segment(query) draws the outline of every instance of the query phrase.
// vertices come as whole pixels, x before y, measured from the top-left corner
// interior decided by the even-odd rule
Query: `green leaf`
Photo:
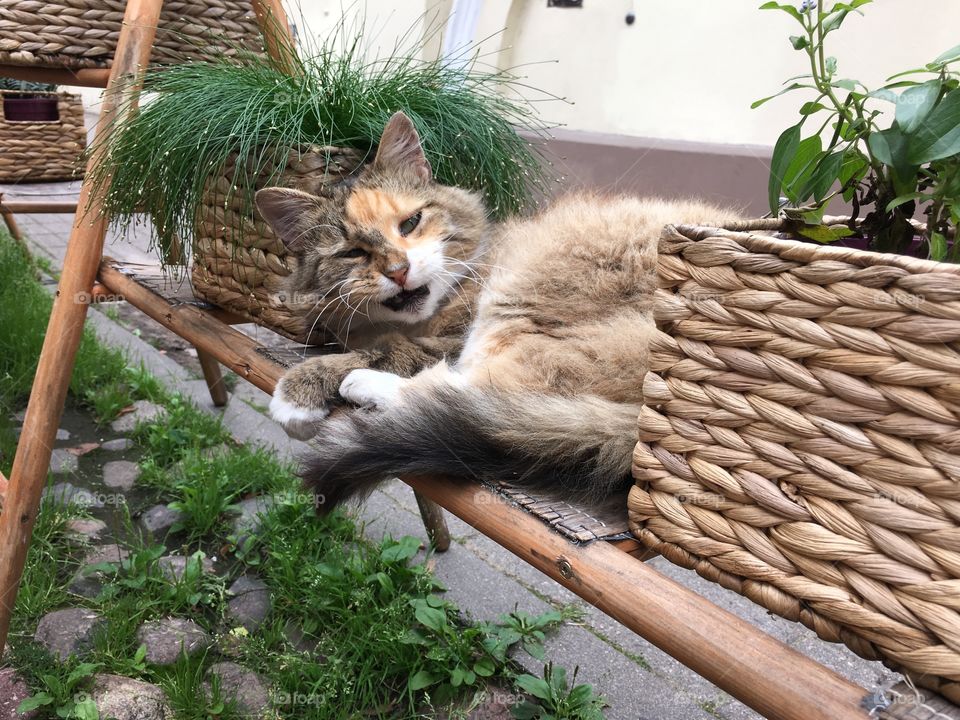
[[[569,702],[578,706],[586,703],[593,697],[593,689],[591,685],[587,684],[581,684],[572,689],[568,697]]]
[[[941,88],[941,83],[939,79],[934,79],[919,85],[911,87],[904,91],[898,98],[896,106],[895,117],[897,123],[904,134],[912,134],[924,121],[933,108],[939,96]]]
[[[541,709],[539,705],[528,700],[522,702],[513,706],[510,710],[513,717],[517,720],[533,720],[538,717]]]
[[[798,146],[794,156],[784,175],[783,192],[792,203],[799,203],[809,197],[809,180],[820,160],[825,154],[822,150],[822,142],[819,135],[813,135],[801,141]]]
[[[770,175],[768,185],[768,201],[771,212],[777,213],[779,205],[779,198],[783,185],[785,173],[795,154],[800,141],[801,123],[787,128],[780,136],[775,144],[771,160]]]
[[[808,101],[803,104],[800,109],[800,114],[805,116],[813,114],[822,110],[827,109],[826,106],[818,102]]]
[[[95,702],[91,697],[87,696],[80,702],[75,704],[73,711],[73,717],[77,720],[100,720],[100,715]]]
[[[850,79],[839,79],[831,82],[831,86],[835,87],[850,91],[854,91],[858,85],[857,81]]]
[[[838,62],[836,57],[831,56],[826,58],[825,63],[825,69],[828,77],[832,77],[836,73],[838,66]]]
[[[867,97],[870,97],[882,100],[896,104],[899,100],[899,96],[891,90],[885,87],[876,89],[867,93]]]
[[[72,687],[80,680],[91,676],[99,669],[99,664],[95,663],[84,662],[77,665],[69,674],[66,681],[68,686]]]
[[[935,58],[930,64],[936,66],[943,65],[960,59],[960,44],[951,48]]]
[[[947,93],[929,114],[923,123],[910,138],[907,151],[907,159],[909,163],[918,165],[952,156],[960,152],[960,90],[955,90]]]
[[[801,50],[808,46],[809,42],[808,38],[805,36],[790,36],[789,39],[794,49]]]
[[[532,638],[525,638],[522,644],[525,651],[534,658],[541,661],[545,660],[545,650],[542,643]]]
[[[48,705],[54,702],[54,698],[45,692],[40,692],[23,700],[17,707],[17,713],[26,713],[43,706]]]
[[[874,157],[893,169],[902,177],[907,177],[911,176],[909,159],[907,155],[908,149],[907,139],[895,125],[882,131],[871,133],[868,138],[868,145]]]
[[[408,690],[415,691],[431,686],[436,683],[438,678],[436,676],[425,670],[420,670],[408,679]]]
[[[462,667],[458,666],[452,670],[450,677],[450,682],[453,687],[458,687],[464,684],[465,677],[466,673]]]
[[[493,675],[496,669],[496,665],[492,659],[485,656],[476,662],[473,667],[473,671],[480,677],[489,677]]]
[[[549,685],[545,680],[528,674],[517,676],[516,681],[517,686],[529,694],[542,700],[548,700],[551,694]]]
[[[929,243],[929,247],[930,259],[935,260],[943,260],[947,254],[947,241],[945,236],[937,231],[930,234]]]
[[[754,109],[773,99],[793,90],[811,86],[799,83],[792,83],[773,95],[762,98],[751,103],[750,108]]]
[[[847,202],[851,201],[856,193],[858,188],[858,184],[866,174],[869,168],[869,164],[865,161],[861,161],[854,158],[845,158],[843,166],[841,168],[839,180],[841,185],[844,189],[842,193],[843,200]]]
[[[429,629],[436,631],[440,631],[445,627],[447,619],[446,614],[443,610],[429,607],[426,603],[418,602],[415,611],[415,616],[418,621]]]
[[[850,228],[843,226],[830,227],[823,225],[814,225],[812,226],[805,226],[797,231],[800,235],[824,244],[832,243],[839,239],[855,234]]]
[[[820,202],[827,194],[835,181],[838,180],[844,157],[844,152],[835,152],[829,154],[821,160],[813,172],[808,182],[808,191],[814,198],[816,202]]]
[[[398,562],[405,561],[415,556],[419,552],[420,542],[417,538],[410,536],[405,536],[395,543],[382,549],[380,555],[381,559],[385,562]]]
[[[922,192],[913,192],[896,197],[886,205],[886,211],[889,212],[903,204],[912,200],[931,197],[927,194]]]
[[[793,17],[797,20],[802,23],[803,19],[801,14],[797,8],[790,4],[783,4],[775,2],[766,2],[758,8],[762,10],[775,9],[785,12]]]

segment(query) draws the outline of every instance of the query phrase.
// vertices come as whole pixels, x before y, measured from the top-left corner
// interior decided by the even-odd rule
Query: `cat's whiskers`
[[[318,312],[305,338],[303,346],[305,352],[309,346],[309,341],[322,317],[326,310],[334,303],[338,301],[339,296],[329,302]],[[334,285],[322,295],[306,314],[308,316],[329,294],[341,288],[352,279],[348,277]]]
[[[369,319],[369,314],[360,311],[366,302],[367,306],[373,299],[373,297],[368,297],[357,304],[357,307],[350,316],[347,323],[347,327],[341,344],[346,348],[348,347],[349,336],[353,319],[358,312]],[[339,327],[338,332],[339,334]]]
[[[461,275],[457,275],[446,270],[444,270],[436,275],[437,279],[441,282],[458,297],[463,304],[469,308],[470,316],[472,319],[472,310],[469,303],[460,291],[462,288],[461,282],[466,278]],[[447,282],[446,277],[454,278],[456,283]]]

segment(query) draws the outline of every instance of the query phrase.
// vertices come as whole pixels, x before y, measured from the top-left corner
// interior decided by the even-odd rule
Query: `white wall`
[[[500,51],[495,59],[501,67],[518,67],[529,84],[568,99],[571,104],[549,103],[542,106],[543,118],[577,130],[681,140],[771,145],[783,128],[796,121],[801,96],[788,96],[751,111],[751,101],[776,91],[784,79],[806,70],[806,55],[793,50],[786,38],[800,29],[781,12],[757,10],[762,0],[585,0],[583,9],[548,8],[546,0],[484,0],[475,39],[492,36],[484,49]],[[862,16],[850,16],[830,48],[840,61],[840,75],[858,78],[873,87],[895,71],[921,65],[960,41],[960,3],[955,0],[874,0]],[[405,29],[430,7],[445,15],[451,3],[424,2],[420,0],[368,0],[357,4],[366,14],[368,26],[379,28],[379,48],[390,48],[392,35]],[[303,0],[304,16],[314,31],[323,31],[339,18],[342,8],[351,6],[338,0]],[[637,22],[628,27],[624,16],[633,8]]]

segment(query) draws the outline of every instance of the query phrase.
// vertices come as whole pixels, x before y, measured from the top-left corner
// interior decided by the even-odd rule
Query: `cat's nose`
[[[405,285],[410,267],[408,263],[400,263],[389,266],[384,274],[402,288]]]

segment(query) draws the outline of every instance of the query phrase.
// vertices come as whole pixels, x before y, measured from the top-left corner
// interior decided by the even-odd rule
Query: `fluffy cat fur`
[[[380,482],[403,474],[436,474],[489,481],[502,480],[541,493],[595,505],[601,505],[629,480],[643,376],[647,373],[659,230],[667,223],[681,221],[723,224],[737,219],[736,213],[700,202],[576,195],[561,199],[536,216],[489,229],[484,255],[474,266],[481,287],[460,357],[428,363],[413,372],[387,371],[367,365],[350,370],[339,386],[339,396],[358,408],[323,421],[302,476],[322,500],[322,513],[351,498],[364,496]],[[404,153],[402,162],[421,167],[421,151]],[[403,213],[385,213],[388,224],[417,206],[404,204]],[[381,185],[378,192],[403,194],[406,190]],[[467,196],[459,190],[454,203]]]

